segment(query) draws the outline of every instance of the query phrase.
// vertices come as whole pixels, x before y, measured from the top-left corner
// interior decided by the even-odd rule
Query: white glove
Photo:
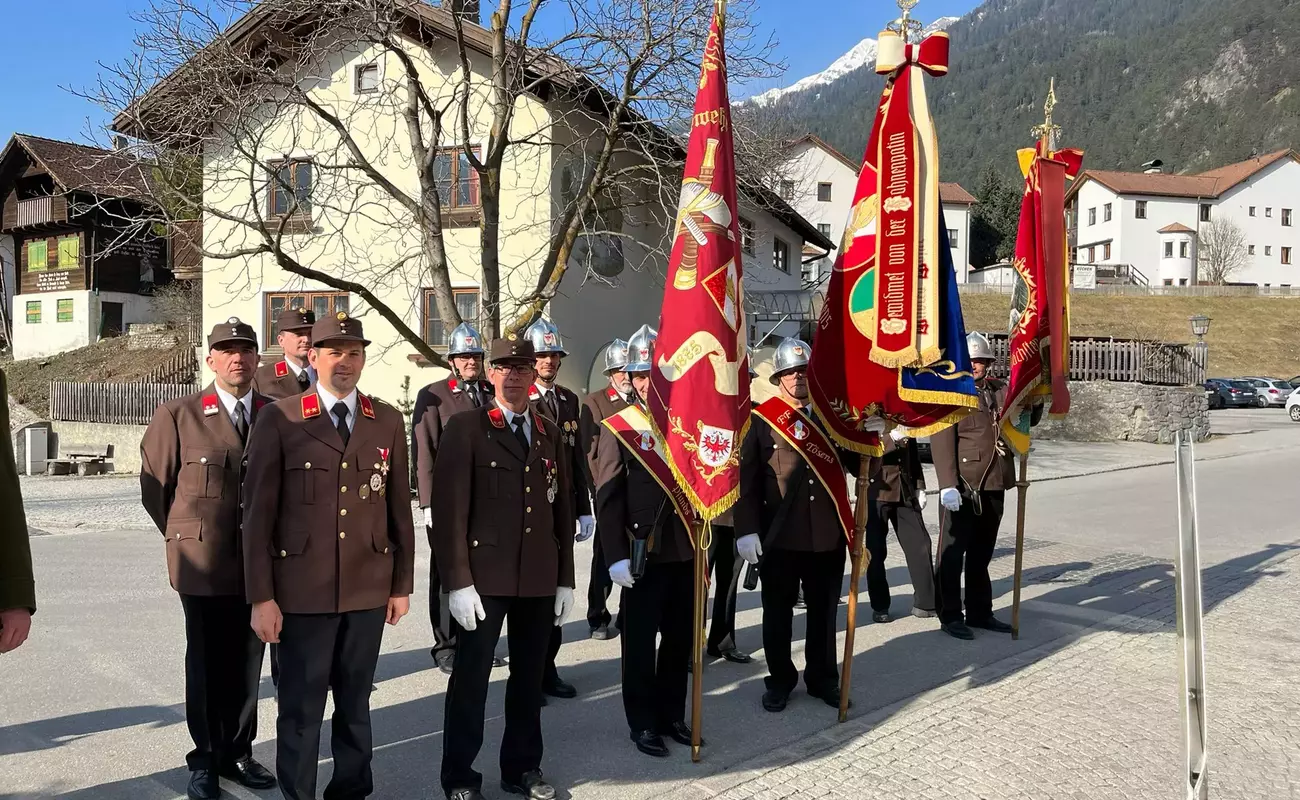
[[[881,417],[871,417],[861,426],[861,430],[868,432],[875,432],[883,435],[888,425],[887,421]]]
[[[595,529],[595,521],[593,515],[583,515],[578,517],[577,524],[577,532],[575,536],[575,542],[585,542],[593,536]]]
[[[757,565],[762,554],[762,549],[760,537],[756,534],[749,534],[737,539],[736,544],[737,552],[748,564]]]
[[[626,589],[632,589],[635,581],[630,571],[631,565],[630,559],[622,559],[609,567],[609,574],[612,581],[616,584]]]
[[[896,426],[889,431],[890,438],[896,443],[908,438],[908,433],[907,429],[901,426]]]
[[[940,493],[940,503],[946,509],[953,512],[957,511],[961,505],[961,497],[959,491],[955,488],[943,488]]]
[[[474,631],[477,626],[477,621],[486,619],[486,614],[481,599],[474,586],[472,585],[467,587],[451,591],[448,598],[450,614],[465,631]]]
[[[918,510],[923,511],[926,507],[928,502],[927,493],[923,490],[917,490],[916,499]]]
[[[432,513],[431,508],[422,508],[425,526],[428,528],[432,528]]]
[[[555,626],[562,626],[575,605],[574,596],[574,589],[569,587],[559,586],[556,591],[556,596],[554,609],[555,615]]]

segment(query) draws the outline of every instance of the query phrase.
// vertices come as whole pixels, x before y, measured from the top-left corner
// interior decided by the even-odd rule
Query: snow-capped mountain
[[[873,64],[878,50],[878,41],[873,38],[865,38],[838,59],[823,71],[801,79],[788,87],[771,89],[746,100],[761,105],[768,105],[783,96],[794,93],[802,92],[817,86],[829,84],[865,66]],[[946,29],[960,18],[956,17],[941,17],[925,28],[926,34]]]

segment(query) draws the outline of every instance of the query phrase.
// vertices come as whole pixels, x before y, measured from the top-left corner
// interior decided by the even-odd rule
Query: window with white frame
[[[1092,226],[1096,224],[1097,214],[1097,209],[1094,207],[1088,209],[1088,225]]]
[[[1265,207],[1265,218],[1272,218],[1272,207]]]
[[[1200,206],[1200,222],[1209,222],[1211,219],[1211,205],[1207,203],[1202,203]],[[1271,210],[1269,212],[1271,215]]]
[[[380,69],[377,62],[356,65],[354,69],[354,91],[358,94],[366,94],[378,92],[380,84]]]
[[[1164,244],[1164,249],[1163,258],[1173,258],[1173,247],[1174,243],[1171,241],[1165,241]]]
[[[817,188],[817,198],[818,202],[831,202],[832,198],[832,184],[828,182],[819,182]]]
[[[1135,217],[1139,219],[1147,219],[1147,201],[1140,200],[1135,202]]]
[[[959,231],[956,229],[947,229],[948,241],[951,248],[959,247]]]
[[[1281,224],[1285,227],[1292,227],[1292,209],[1286,208],[1281,209]]]
[[[1285,265],[1290,265],[1292,262],[1292,247],[1281,247],[1281,263]]]
[[[1264,248],[1264,255],[1267,256],[1271,256],[1271,246],[1266,245]]]
[[[789,245],[778,237],[774,237],[773,252],[773,264],[775,268],[788,273],[790,268],[789,265]]]
[[[1106,203],[1103,207],[1103,215],[1104,221],[1111,221],[1112,217],[1112,203]]]
[[[1179,258],[1185,259],[1189,257],[1189,244],[1186,240],[1179,243]]]
[[[1249,217],[1257,217],[1256,210],[1256,206],[1249,206],[1248,213]]]

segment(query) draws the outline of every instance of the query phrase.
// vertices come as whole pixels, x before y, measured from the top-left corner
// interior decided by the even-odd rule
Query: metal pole
[[[856,502],[854,520],[854,533],[851,550],[851,579],[848,598],[845,648],[842,666],[839,714],[838,718],[841,723],[847,720],[851,683],[851,677],[860,579],[865,568],[865,561],[869,558],[865,550],[865,532],[868,516],[869,456],[861,453],[856,484]]]
[[[706,637],[705,623],[708,588],[707,584],[708,578],[706,530],[711,534],[711,528],[705,524],[693,523],[695,548],[694,557],[694,614],[693,627],[694,633],[692,659],[693,664],[692,709],[691,729],[692,733],[692,762],[700,762],[702,737],[703,655]]]
[[[1185,764],[1184,795],[1188,800],[1205,800],[1208,796],[1208,759],[1206,747],[1207,723],[1204,702],[1204,652],[1202,627],[1203,609],[1199,554],[1193,448],[1190,431],[1178,430],[1175,434],[1179,537],[1175,570],[1177,626],[1181,662],[1180,685],[1182,696],[1181,713],[1184,729]]]
[[[1013,586],[1013,594],[1011,624],[1013,641],[1019,639],[1020,602],[1021,596],[1024,540],[1028,482],[1027,473],[1028,452],[1019,456],[1019,478],[1016,484],[1018,492],[1017,521]]]

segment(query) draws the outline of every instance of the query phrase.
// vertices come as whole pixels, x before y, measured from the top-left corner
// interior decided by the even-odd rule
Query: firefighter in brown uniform
[[[926,506],[925,485],[918,445],[903,427],[894,427],[884,439],[884,455],[872,459],[868,497],[868,518],[864,544],[870,556],[866,572],[867,589],[875,623],[887,623],[893,620],[890,614],[891,598],[885,567],[888,529],[892,523],[905,557],[913,589],[912,615],[921,618],[934,617],[934,569],[930,536],[922,517],[922,512]]]
[[[941,516],[941,536],[937,569],[937,609],[942,629],[957,639],[974,639],[972,628],[1011,633],[1011,626],[993,617],[991,580],[988,573],[1004,508],[1005,491],[1015,486],[1014,466],[1010,450],[1001,439],[998,421],[1005,398],[1006,384],[986,374],[995,358],[987,338],[973,331],[966,339],[979,398],[979,408],[955,424],[931,436],[932,455],[940,488]],[[962,583],[963,570],[965,577],[965,611],[963,615]]]
[[[450,333],[448,355],[453,374],[421,389],[417,394],[412,419],[411,454],[416,463],[418,502],[423,511],[427,536],[431,529],[434,466],[442,434],[453,415],[491,403],[493,387],[484,377],[484,349],[481,334],[466,323],[461,323]],[[441,583],[434,553],[430,565],[429,613],[434,635],[434,645],[430,653],[443,673],[451,674],[458,627],[448,611],[446,589]],[[494,666],[503,666],[505,661],[494,659]]]
[[[32,616],[36,609],[35,587],[29,537],[21,494],[18,472],[11,441],[6,438],[0,440],[0,654],[11,652],[23,644],[30,633]],[[0,404],[0,431],[10,431],[8,404]],[[4,372],[0,369],[0,398],[7,398],[7,386]]]
[[[276,319],[277,342],[284,354],[284,358],[272,364],[263,365],[256,370],[253,386],[254,390],[275,400],[300,394],[308,390],[315,381],[315,373],[308,361],[308,354],[311,344],[311,329],[315,321],[314,312],[299,308],[286,308]]]
[[[170,584],[178,592],[185,619],[186,720],[195,748],[185,757],[191,773],[187,794],[195,800],[206,800],[220,796],[219,776],[230,778],[249,788],[264,789],[275,786],[275,778],[251,756],[257,729],[257,704],[264,645],[250,628],[250,607],[245,597],[241,534],[246,445],[251,429],[260,422],[271,399],[251,390],[258,349],[253,329],[235,317],[215,326],[208,337],[209,352],[206,361],[216,378],[205,390],[159,405],[141,442],[141,501],[164,537]]]
[[[280,675],[277,733],[277,774],[286,800],[315,800],[321,722],[328,690],[333,695],[332,742],[333,774],[324,798],[363,798],[373,791],[369,701],[384,625],[395,624],[407,613],[413,584],[414,546],[404,422],[399,411],[356,391],[366,358],[361,322],[342,313],[318,321],[313,327],[310,361],[319,378],[314,391],[279,401],[265,408],[249,447],[246,483],[248,500],[244,529],[244,570],[253,628],[264,642],[279,642]]]
[[[445,704],[441,785],[449,800],[481,800],[482,775],[472,768],[483,742],[485,704],[495,646],[508,619],[510,670],[505,693],[505,727],[499,758],[502,789],[536,800],[551,800],[556,794],[540,770],[543,747],[541,723],[542,680],[552,631],[572,610],[574,580],[571,466],[558,427],[529,407],[528,393],[535,379],[534,352],[528,339],[512,334],[491,344],[489,376],[496,393],[491,404],[452,417],[440,440],[434,475],[432,545],[443,584],[449,591],[449,609],[461,628]]]
[[[605,420],[598,439],[595,472],[598,524],[609,575],[621,588],[622,696],[631,739],[640,752],[659,758],[670,755],[663,736],[689,747],[692,733],[686,721],[693,593],[693,545],[680,512],[682,501],[675,501],[668,493],[675,482],[662,456],[662,444],[654,435],[645,410],[650,384],[655,332],[644,325],[629,340],[627,369],[635,391],[636,404]]]
[[[607,385],[592,392],[584,399],[579,421],[579,444],[585,456],[583,464],[588,484],[594,489],[594,473],[598,438],[603,420],[624,409],[630,404],[628,399],[633,390],[626,369],[628,358],[626,341],[616,338],[604,350],[604,373],[609,381]],[[610,625],[613,618],[608,608],[608,601],[613,587],[604,558],[598,524],[593,540],[593,550],[588,591],[588,606],[587,617],[592,639],[607,640],[618,635],[618,626],[611,630]]]
[[[553,422],[559,429],[566,456],[569,461],[572,490],[571,510],[577,519],[574,542],[584,542],[591,538],[595,529],[583,456],[578,443],[580,404],[578,395],[555,382],[565,352],[560,332],[551,322],[540,318],[524,333],[534,347],[536,379],[528,394],[532,410]],[[572,698],[577,696],[576,688],[559,677],[556,660],[562,642],[562,627],[553,629],[543,681],[543,694],[559,698]]]
[[[750,564],[760,564],[763,646],[769,673],[761,705],[770,712],[784,711],[800,677],[791,658],[793,612],[801,583],[807,611],[804,681],[810,695],[837,709],[841,700],[835,644],[837,609],[847,552],[846,532],[833,495],[799,450],[784,436],[775,431],[764,412],[767,403],[781,403],[795,414],[796,438],[822,429],[808,403],[807,366],[811,351],[808,344],[790,337],[779,343],[770,380],[780,393],[757,408],[740,452],[740,494],[734,509],[738,553]],[[837,450],[831,478],[844,484],[843,504],[847,505],[847,486]],[[836,450],[827,438],[824,450]]]

